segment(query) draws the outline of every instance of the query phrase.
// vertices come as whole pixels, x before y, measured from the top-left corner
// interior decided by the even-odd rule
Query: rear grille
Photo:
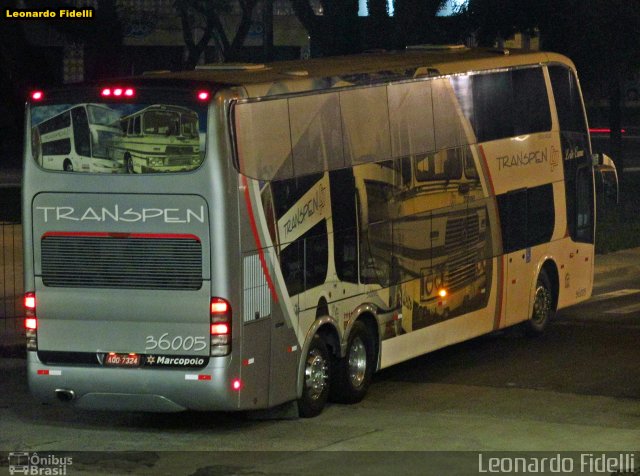
[[[166,159],[166,165],[169,166],[192,165],[192,158],[190,157],[181,157],[173,158],[175,157],[171,157]]]
[[[67,287],[196,290],[202,287],[202,249],[200,241],[192,235],[164,237],[137,237],[130,235],[126,237],[94,236],[45,235],[41,242],[42,268],[42,277],[44,285],[52,287]]]

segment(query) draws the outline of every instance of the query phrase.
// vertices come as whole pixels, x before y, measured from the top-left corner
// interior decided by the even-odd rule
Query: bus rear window
[[[173,173],[190,171],[199,167],[203,161],[205,150],[206,108],[201,106],[165,104],[117,104],[79,103],[35,106],[31,110],[31,146],[33,159],[44,169],[72,172],[136,174],[143,173]]]

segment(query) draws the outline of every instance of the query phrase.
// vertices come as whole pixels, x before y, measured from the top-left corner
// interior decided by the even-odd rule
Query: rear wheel
[[[304,418],[308,418],[316,416],[321,413],[327,401],[329,395],[330,381],[330,353],[326,344],[320,336],[316,334],[313,338],[306,356],[305,361],[303,388],[302,396],[298,401],[299,415]]]
[[[332,400],[343,403],[356,403],[362,400],[366,394],[373,375],[375,355],[373,336],[368,327],[361,321],[357,321],[353,326],[350,333],[345,357],[334,362],[334,369],[331,388],[331,396]]]
[[[531,335],[538,335],[542,333],[555,313],[554,297],[551,282],[546,272],[543,269],[538,276],[534,297],[532,316],[526,324],[527,326],[526,330]]]

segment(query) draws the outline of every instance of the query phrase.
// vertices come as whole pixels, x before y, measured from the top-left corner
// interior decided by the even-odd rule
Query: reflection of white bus
[[[113,152],[115,158],[123,163],[128,173],[140,173],[177,171],[195,169],[200,163],[198,115],[193,111],[184,107],[169,105],[152,105],[120,119],[120,126],[123,134],[121,143]]]
[[[457,49],[434,52],[422,51],[278,63],[246,70],[210,69],[130,79],[138,95],[104,100],[122,112],[125,150],[141,151],[128,168],[144,175],[54,174],[32,159],[27,141],[23,193],[28,372],[31,391],[43,401],[62,401],[80,408],[155,411],[264,409],[291,402],[303,417],[317,415],[328,400],[354,403],[364,398],[375,371],[445,346],[520,323],[532,332],[541,332],[558,309],[589,299],[593,283],[595,209],[591,144],[575,69],[570,60],[558,54]],[[71,90],[31,104],[28,113],[35,117],[59,101],[87,102],[86,90]],[[185,111],[196,111],[206,138],[198,164],[187,149],[196,147],[185,128],[196,119]],[[167,144],[172,140],[185,148],[184,155],[169,153]],[[214,97],[205,101],[193,87],[194,80]]]
[[[118,125],[119,114],[105,105],[87,103],[77,105],[41,122],[32,128],[31,140],[33,157],[43,167],[47,169],[82,172],[99,172],[106,173],[119,172],[121,168],[118,163],[110,159],[108,151],[121,135]]]

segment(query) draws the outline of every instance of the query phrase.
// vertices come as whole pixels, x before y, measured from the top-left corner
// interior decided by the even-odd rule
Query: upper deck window
[[[478,142],[482,142],[547,131],[551,130],[551,118],[548,95],[542,68],[526,68],[512,70],[452,77],[451,81],[464,113],[471,123],[476,134]]]

